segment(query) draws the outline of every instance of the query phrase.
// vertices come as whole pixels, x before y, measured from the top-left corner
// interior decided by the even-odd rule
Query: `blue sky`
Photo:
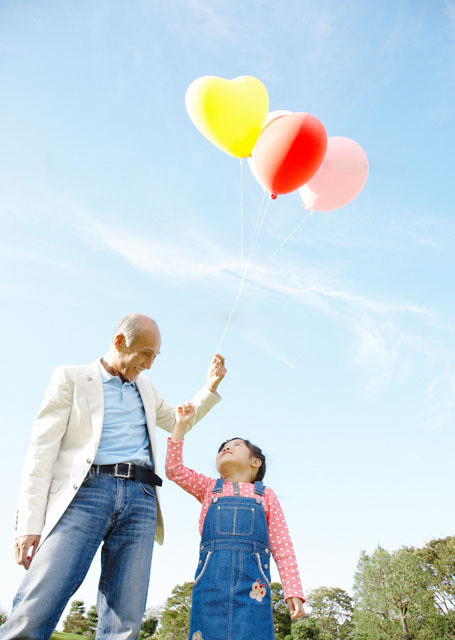
[[[243,435],[258,443],[269,456],[267,481],[280,497],[292,533],[305,591],[323,584],[350,590],[359,554],[380,544],[390,549],[452,534],[455,361],[453,148],[455,140],[455,5],[454,0],[373,2],[323,0],[264,2],[177,0],[165,4],[151,0],[34,2],[5,0],[0,4],[1,134],[0,206],[3,232],[0,241],[3,352],[1,417],[3,469],[0,607],[8,610],[24,570],[13,562],[12,542],[18,483],[31,425],[54,366],[89,363],[107,350],[115,322],[127,312],[146,312],[157,319],[163,335],[161,355],[149,374],[163,396],[173,403],[189,399],[204,381],[206,369],[238,291],[240,272],[239,162],[218,150],[200,135],[185,112],[184,97],[188,84],[201,75],[258,77],[269,90],[270,108],[311,112],[324,123],[329,136],[348,136],[359,142],[369,155],[370,176],[358,199],[339,211],[313,215],[262,271],[251,268],[256,278],[245,290],[222,347],[229,371],[221,389],[223,400],[187,439],[186,460],[192,466],[211,475],[217,446],[225,437]],[[160,605],[175,585],[192,578],[196,560],[198,503],[168,482],[162,492],[167,534],[164,547],[156,547],[148,605]],[[289,194],[270,204],[253,261],[259,267],[305,215],[298,194]],[[263,192],[244,165],[245,237],[252,235]],[[77,595],[90,604],[95,603],[98,560]],[[165,433],[159,435],[159,457],[164,461]]]

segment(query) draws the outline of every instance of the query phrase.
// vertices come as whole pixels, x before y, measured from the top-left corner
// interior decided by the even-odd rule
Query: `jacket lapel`
[[[156,469],[156,458],[155,454],[156,450],[155,434],[156,418],[156,410],[154,397],[144,380],[138,377],[136,384],[141,397],[146,416],[147,428],[149,434],[151,445],[154,464]]]
[[[99,370],[99,360],[97,359],[88,366],[87,371],[87,382],[86,384],[87,396],[95,441],[97,448],[100,441],[103,423],[104,413],[104,396],[100,371]]]

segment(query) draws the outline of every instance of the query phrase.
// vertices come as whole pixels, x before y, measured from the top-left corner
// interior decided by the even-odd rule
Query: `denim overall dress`
[[[189,640],[274,640],[274,633],[270,586],[270,556],[269,539],[265,512],[260,498],[264,493],[265,488],[262,482],[255,482],[256,498],[240,496],[238,484],[234,483],[234,496],[219,496],[225,482],[221,477],[212,490],[213,497],[205,518],[201,539],[199,563],[195,575],[191,608]]]

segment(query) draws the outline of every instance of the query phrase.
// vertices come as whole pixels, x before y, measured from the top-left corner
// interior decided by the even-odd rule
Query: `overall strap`
[[[222,492],[223,488],[224,480],[223,478],[218,478],[214,487],[212,490],[212,493],[218,493]]]
[[[255,493],[262,496],[263,494],[264,496],[265,488],[265,487],[262,481],[257,481],[254,483],[255,489]]]

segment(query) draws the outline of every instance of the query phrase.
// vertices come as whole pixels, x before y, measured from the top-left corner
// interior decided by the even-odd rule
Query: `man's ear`
[[[119,351],[120,347],[123,345],[125,345],[125,339],[123,334],[121,333],[120,333],[115,337],[114,341],[114,345],[117,351]]]

